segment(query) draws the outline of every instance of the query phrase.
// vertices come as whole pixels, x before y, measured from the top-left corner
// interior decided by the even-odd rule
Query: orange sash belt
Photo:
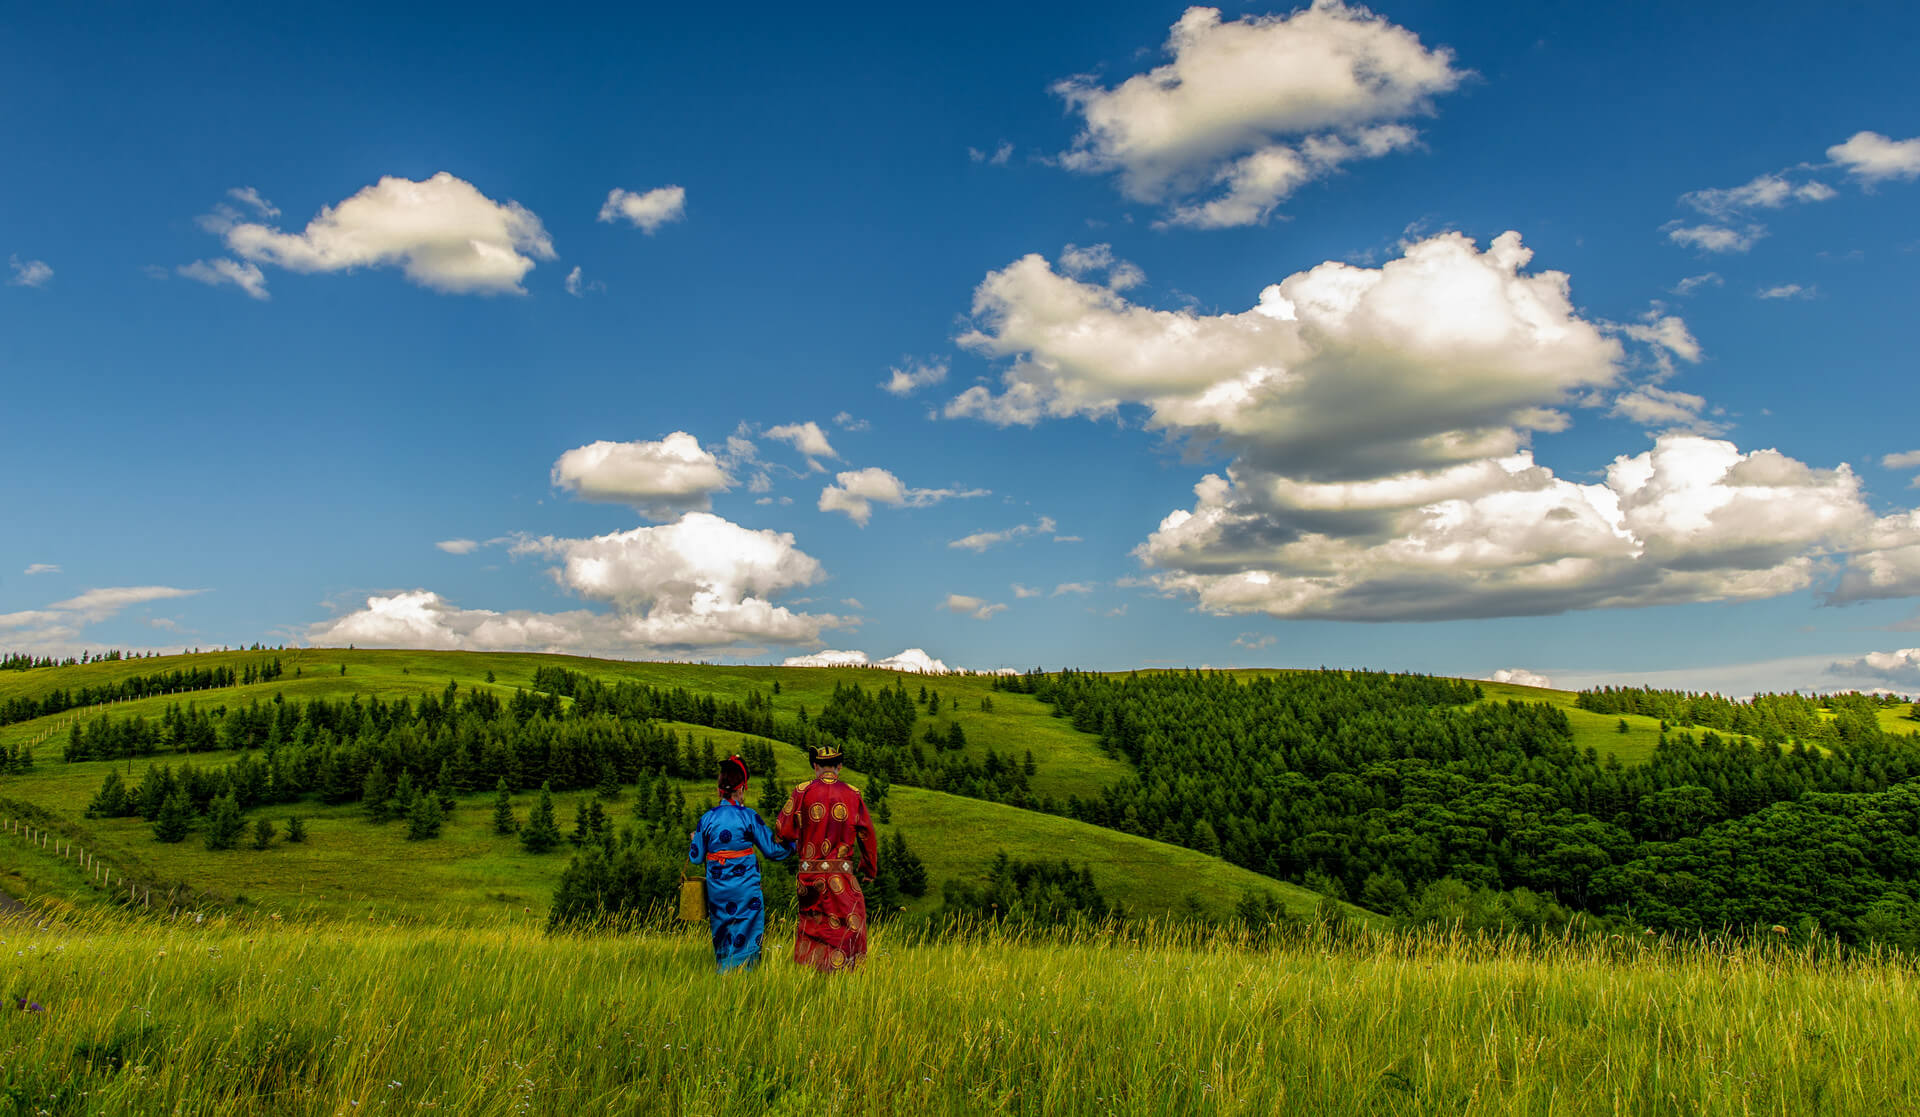
[[[707,861],[723,861],[753,856],[754,851],[750,848],[740,850],[727,850],[711,852],[705,856]]]

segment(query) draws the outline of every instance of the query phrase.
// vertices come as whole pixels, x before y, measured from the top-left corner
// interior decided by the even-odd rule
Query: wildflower
[[[1786,935],[1788,932],[1786,927],[1782,925],[1776,924],[1770,928],[1771,933],[1778,935]]]

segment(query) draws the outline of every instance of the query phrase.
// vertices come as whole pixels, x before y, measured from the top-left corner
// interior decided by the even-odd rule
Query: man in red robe
[[[836,746],[815,749],[811,756],[815,778],[795,786],[777,819],[777,837],[798,850],[799,922],[794,951],[795,961],[827,973],[855,968],[864,957],[867,949],[867,916],[865,899],[855,875],[870,881],[877,873],[877,841],[869,813],[858,791],[841,781],[839,771],[844,756]]]

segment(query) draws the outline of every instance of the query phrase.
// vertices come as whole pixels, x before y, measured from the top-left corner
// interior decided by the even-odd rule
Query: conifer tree
[[[550,784],[543,784],[539,798],[531,813],[527,824],[521,831],[521,844],[529,853],[544,853],[560,843],[561,837],[556,824]]]
[[[587,803],[584,799],[577,803],[576,810],[576,816],[573,829],[569,834],[567,840],[576,847],[581,846],[588,842],[592,836]]]
[[[362,797],[362,805],[371,820],[375,822],[384,822],[388,816],[388,800],[391,793],[384,766],[376,762],[370,766],[363,784]]]
[[[306,841],[307,835],[305,824],[302,818],[298,816],[290,816],[287,823],[286,840],[290,843],[302,843]]]
[[[176,788],[166,796],[158,810],[154,825],[156,838],[161,842],[176,843],[184,839],[188,831],[191,817],[190,807],[184,792]]]
[[[209,850],[230,850],[234,848],[244,827],[237,799],[229,792],[214,799],[210,806],[206,844]]]
[[[621,783],[611,761],[603,761],[600,768],[599,778],[595,793],[598,798],[611,802],[619,797],[621,790]]]
[[[407,839],[413,841],[425,840],[438,837],[444,818],[438,799],[432,794],[421,794],[416,796],[407,816],[408,826]]]
[[[276,829],[274,825],[269,819],[263,817],[257,820],[254,829],[254,848],[261,850],[268,849],[272,844],[276,835]]]
[[[394,785],[393,807],[396,817],[409,817],[420,793],[414,782],[411,772],[403,768]]]
[[[506,781],[503,776],[496,783],[496,800],[493,818],[494,833],[503,835],[515,833],[520,829],[519,824],[514,814]]]
[[[86,818],[107,818],[120,817],[128,813],[130,796],[123,780],[117,769],[110,769],[105,776],[101,789],[89,803],[85,811]]]
[[[443,817],[451,814],[457,802],[454,794],[455,788],[455,778],[451,759],[443,761],[439,771],[434,790]]]

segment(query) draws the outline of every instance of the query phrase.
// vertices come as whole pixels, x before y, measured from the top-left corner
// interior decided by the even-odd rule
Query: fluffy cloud
[[[21,261],[18,256],[9,256],[9,265],[14,274],[7,282],[11,285],[37,288],[45,285],[54,275],[53,269],[42,260]]]
[[[1893,453],[1885,455],[1880,462],[1883,468],[1894,470],[1902,470],[1920,467],[1920,450]]]
[[[896,397],[909,395],[921,387],[942,381],[948,376],[949,366],[946,361],[933,361],[925,362],[909,359],[900,365],[890,368],[890,378],[879,386]]]
[[[788,443],[809,459],[809,463],[817,472],[820,468],[814,459],[822,458],[835,459],[840,457],[831,445],[825,432],[813,421],[800,424],[789,424],[772,427],[765,431],[766,437]]]
[[[83,630],[89,625],[104,621],[135,605],[198,595],[202,590],[150,585],[90,589],[77,596],[49,604],[39,609],[0,614],[0,642],[10,649],[38,654],[66,654],[77,651]],[[59,567],[36,563],[26,574],[58,572]]]
[[[954,672],[943,661],[933,658],[920,648],[909,648],[895,655],[876,661],[870,660],[866,652],[856,650],[842,651],[828,650],[807,655],[786,658],[781,665],[791,667],[869,667],[910,673],[943,675]]]
[[[1401,121],[1430,111],[1432,96],[1452,90],[1463,78],[1447,50],[1427,50],[1413,33],[1339,0],[1317,0],[1311,8],[1285,16],[1255,16],[1224,23],[1217,8],[1191,7],[1172,28],[1165,48],[1173,60],[1109,89],[1084,76],[1056,83],[1055,90],[1085,123],[1061,164],[1083,173],[1116,173],[1126,197],[1168,207],[1168,222],[1206,228],[1256,224],[1298,187],[1355,160],[1378,157],[1417,142],[1417,133]]]
[[[1676,283],[1672,289],[1672,293],[1679,296],[1687,296],[1707,287],[1720,287],[1724,285],[1724,281],[1718,273],[1710,272],[1683,278]]]
[[[464,555],[471,554],[482,545],[476,540],[461,538],[437,541],[434,546],[446,553],[457,555]]]
[[[1020,583],[1011,583],[1011,588],[1016,598],[1023,599],[1040,596],[1044,591],[1036,587],[1030,587]]]
[[[1907,689],[1920,687],[1920,647],[1884,652],[1870,652],[1858,659],[1847,661],[1835,661],[1828,669],[1828,674],[1853,678],[1863,677],[1885,681]]]
[[[1523,668],[1505,668],[1494,671],[1486,681],[1547,689],[1553,689],[1553,681],[1545,675]]]
[[[1572,483],[1535,464],[1529,454],[1370,481],[1309,485],[1268,480],[1257,489],[1211,474],[1196,487],[1196,508],[1172,513],[1136,552],[1152,568],[1160,589],[1193,594],[1208,612],[1381,621],[1559,613],[1570,610],[1775,596],[1810,586],[1826,558],[1842,550],[1873,523],[1851,469],[1816,470],[1770,449],[1744,453],[1727,441],[1670,433],[1644,454],[1616,458],[1602,483]]]
[[[552,483],[586,500],[629,504],[651,518],[665,520],[689,510],[708,510],[712,493],[728,490],[733,481],[714,454],[702,448],[696,437],[678,430],[657,441],[612,442],[599,441],[565,452],[552,468]]]
[[[823,489],[818,500],[819,510],[843,512],[857,524],[864,526],[870,521],[873,503],[895,506],[923,507],[951,498],[970,498],[989,494],[985,490],[909,488],[887,469],[869,467],[836,474],[836,483]]]
[[[551,613],[460,608],[427,589],[368,598],[363,609],[311,626],[307,637],[315,644],[496,650],[537,650],[627,656],[673,656],[757,641],[788,644],[816,642],[821,631],[848,623],[838,616],[795,612],[770,600],[783,592],[818,582],[824,575],[817,561],[796,548],[791,534],[747,529],[711,514],[693,512],[674,523],[581,539],[544,537],[520,539],[512,548],[515,555],[538,555],[558,560],[551,572],[557,583],[586,599],[611,605],[608,613],[585,609]]]
[[[987,620],[1009,607],[1003,603],[990,603],[981,598],[969,595],[949,594],[940,607],[957,614],[966,615],[979,620]]]
[[[554,259],[553,245],[537,215],[514,202],[496,203],[466,181],[442,171],[423,182],[388,176],[334,206],[325,208],[299,233],[290,233],[257,221],[242,220],[237,210],[223,206],[201,221],[204,227],[222,236],[229,251],[247,264],[229,260],[202,261],[181,269],[181,273],[208,283],[232,282],[257,298],[265,297],[264,282],[255,264],[268,264],[299,272],[330,273],[365,267],[398,266],[411,282],[444,293],[524,294],[521,281],[538,259]]]
[[[598,214],[598,221],[610,223],[623,219],[652,236],[662,225],[684,219],[686,191],[681,186],[671,185],[640,193],[617,188],[611,191]]]
[[[1147,406],[1150,424],[1205,441],[1223,440],[1260,468],[1334,477],[1368,476],[1477,461],[1515,452],[1529,431],[1560,429],[1567,419],[1556,409],[1578,390],[1609,386],[1616,380],[1621,343],[1575,313],[1562,272],[1523,273],[1532,253],[1509,231],[1482,252],[1463,234],[1442,234],[1406,247],[1403,257],[1374,270],[1331,261],[1267,287],[1247,311],[1219,315],[1148,309],[1107,288],[1061,275],[1036,254],[989,275],[974,292],[974,328],[959,342],[988,356],[1014,358],[998,395],[978,385],[949,402],[946,414],[1031,425],[1046,417],[1106,416],[1127,402]]]
[[[991,547],[1033,534],[1048,535],[1054,534],[1056,526],[1052,518],[1042,516],[1034,524],[1024,524],[1001,530],[977,532],[948,542],[949,548],[974,550],[977,554]]]
[[[61,573],[62,567],[58,564],[34,563],[29,565],[24,569],[23,574],[29,576],[50,573]]]
[[[223,257],[210,260],[197,260],[176,269],[181,276],[212,286],[229,284],[235,286],[254,299],[264,301],[270,298],[264,273],[258,266]]]
[[[227,192],[229,197],[245,205],[260,217],[269,219],[281,216],[282,211],[262,196],[255,187],[234,187]]]
[[[1572,307],[1564,274],[1524,272],[1529,253],[1511,233],[1481,252],[1466,238],[1450,233],[1409,246],[1403,257],[1374,270],[1329,262],[1269,287],[1251,311],[1216,315],[1138,307],[1110,289],[1061,275],[1036,255],[988,276],[975,295],[975,326],[961,344],[1010,361],[999,393],[973,388],[950,403],[949,412],[1004,423],[1145,409],[1146,423],[1232,460],[1196,485],[1194,507],[1173,511],[1135,552],[1163,593],[1192,596],[1204,611],[1374,621],[1562,613],[1569,610],[1774,596],[1808,587],[1845,563],[1837,600],[1920,592],[1920,518],[1873,518],[1851,468],[1817,469],[1771,449],[1748,451],[1702,433],[1703,398],[1652,384],[1613,397],[1614,413],[1669,429],[1645,452],[1616,457],[1600,482],[1572,482],[1534,460],[1530,439],[1568,425],[1567,404],[1602,405],[1626,363],[1626,343],[1650,346],[1657,360],[1699,358],[1698,344],[1678,319],[1652,317],[1627,327],[1586,321]]]
[[[1703,213],[1722,218],[1754,208],[1778,209],[1791,202],[1811,202],[1828,200],[1836,196],[1836,190],[1813,179],[1796,183],[1781,174],[1764,174],[1739,187],[1693,191],[1681,197],[1682,202]]]
[[[1107,276],[1106,286],[1115,291],[1122,291],[1140,284],[1145,280],[1144,272],[1133,263],[1115,257],[1110,245],[1104,243],[1086,247],[1069,244],[1061,253],[1060,264],[1063,271],[1076,277],[1103,273]]]
[[[1740,229],[1722,225],[1706,225],[1688,226],[1678,223],[1672,223],[1665,227],[1668,238],[1673,243],[1710,253],[1744,253],[1766,234],[1765,227],[1758,225],[1748,225]]]
[[[1846,169],[1856,178],[1869,185],[1892,179],[1906,180],[1920,177],[1920,137],[1897,141],[1873,131],[1860,131],[1843,143],[1828,148],[1827,157]]]

